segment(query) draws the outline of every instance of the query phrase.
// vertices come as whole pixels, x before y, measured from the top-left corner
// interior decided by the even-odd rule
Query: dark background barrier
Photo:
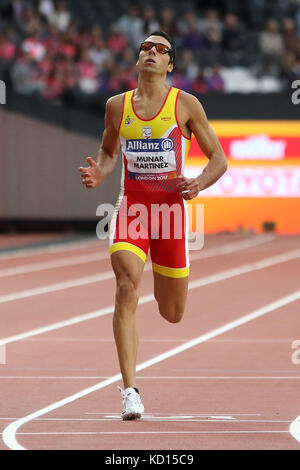
[[[56,106],[38,98],[25,96],[7,90],[7,104],[1,110],[24,114],[36,119],[61,127],[73,132],[93,136],[99,139],[102,133],[104,122],[105,105],[107,100],[111,95],[107,94],[103,95],[98,94],[87,97],[80,97],[83,99],[76,101],[76,105],[72,106],[72,102],[65,106]],[[291,98],[293,90],[289,93],[267,94],[256,93],[248,94],[211,94],[197,95],[205,110],[209,120],[221,119],[236,120],[236,119],[259,120],[300,120],[300,105],[293,104]],[[93,111],[90,110],[92,104]]]

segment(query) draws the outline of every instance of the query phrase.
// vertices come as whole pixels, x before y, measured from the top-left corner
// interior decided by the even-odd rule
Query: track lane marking
[[[281,298],[273,302],[251,312],[237,319],[227,323],[196,338],[172,349],[156,356],[136,366],[136,372],[143,370],[192,348],[208,340],[252,321],[299,299],[300,299],[300,290]],[[108,386],[123,379],[120,373],[110,378],[65,398],[26,416],[8,425],[3,432],[3,440],[6,446],[13,450],[27,450],[19,444],[16,438],[16,434],[19,428],[26,423],[57,409],[76,400]]]
[[[18,258],[35,256],[43,254],[54,253],[59,253],[63,251],[70,251],[83,248],[97,246],[102,245],[103,247],[103,242],[94,239],[89,241],[79,241],[69,242],[67,241],[49,245],[44,247],[38,246],[12,250],[8,252],[0,253],[0,260],[10,260]]]
[[[100,260],[103,260],[108,258],[106,250],[105,252],[101,253],[96,252],[87,254],[79,255],[51,261],[43,261],[45,262],[27,264],[15,267],[2,269],[0,271],[0,277],[8,277],[12,276],[37,272],[44,270],[56,269],[58,268],[71,266],[90,263],[96,262]]]
[[[296,259],[300,257],[300,249],[278,255],[271,257],[265,258],[259,261],[242,265],[238,267],[220,272],[215,274],[192,281],[190,281],[188,288],[190,290],[212,284],[238,276],[242,274],[251,273],[254,271],[267,268],[285,262]],[[114,305],[85,314],[70,318],[70,319],[55,323],[12,336],[6,338],[0,339],[0,346],[52,331],[69,326],[110,314],[114,312]],[[91,276],[96,283],[95,278],[105,279],[111,275],[111,271],[100,275],[90,276],[84,280],[86,284],[91,282]],[[139,305],[154,301],[155,299],[153,294],[142,296],[139,300]],[[83,285],[79,282],[74,284],[75,281],[69,281],[63,284],[71,288],[77,285]]]
[[[177,377],[167,376],[150,376],[146,377],[142,376],[137,376],[137,380],[153,380],[151,379],[160,380],[300,380],[300,376],[234,376],[181,376]],[[0,380],[64,380],[105,380],[110,378],[110,376],[0,376]]]
[[[97,252],[79,255],[58,260],[46,261],[38,263],[27,264],[10,268],[7,268],[0,270],[0,277],[6,277],[30,273],[39,271],[59,268],[87,263],[90,263],[105,259],[109,259],[109,255],[107,251],[99,253]],[[276,236],[266,235],[261,235],[254,239],[240,241],[238,242],[222,245],[222,246],[201,251],[201,253],[195,254],[190,256],[192,261],[197,261],[201,259],[213,258],[213,257],[230,254],[264,244],[274,240]],[[148,262],[146,265],[145,270],[151,269],[152,265]],[[112,273],[112,279],[114,276]]]
[[[123,432],[119,431],[117,432],[110,432],[106,431],[102,432],[47,432],[17,433],[17,435],[24,436],[31,436],[52,435],[129,435],[142,435],[165,434],[270,434],[287,433],[290,431],[284,430],[264,430],[266,431],[258,430],[253,430],[249,431],[241,430],[227,430],[225,431],[129,431]]]
[[[109,259],[109,255],[108,250],[102,251],[98,254],[98,250],[93,253],[78,255],[57,260],[48,261],[44,261],[37,263],[32,263],[0,270],[0,277],[6,277],[10,276],[30,273],[43,270],[52,269],[68,266],[99,261],[97,260]],[[209,258],[221,255],[225,255],[250,248],[273,241],[276,237],[273,235],[260,235],[249,239],[222,245],[215,248],[210,248],[202,250],[200,254],[191,254],[191,260],[195,260]]]
[[[300,249],[292,251],[266,258],[256,262],[250,263],[234,268],[203,278],[189,282],[189,289],[206,285],[212,280],[212,282],[216,282],[249,272],[273,266],[277,264],[294,260],[300,257]],[[31,297],[46,294],[71,288],[78,287],[114,278],[114,273],[110,270],[99,274],[93,275],[41,287],[4,295],[0,296],[0,304]],[[153,268],[150,263],[145,268],[145,270],[149,270]]]

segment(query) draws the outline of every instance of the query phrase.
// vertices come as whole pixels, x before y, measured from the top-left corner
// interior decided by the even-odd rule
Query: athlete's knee
[[[134,281],[130,276],[124,275],[126,276],[120,276],[117,280],[117,285],[116,296],[118,301],[122,303],[128,303],[135,302],[137,299],[138,295],[136,283]]]

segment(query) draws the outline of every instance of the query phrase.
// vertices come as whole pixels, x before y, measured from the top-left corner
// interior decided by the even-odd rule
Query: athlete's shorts
[[[126,193],[118,199],[110,226],[110,255],[123,249],[134,253],[145,262],[150,248],[153,271],[165,276],[175,278],[181,278],[189,276],[188,224],[188,217],[185,202],[178,193],[165,193],[154,192],[149,195],[150,199],[146,199],[147,195],[139,191]]]

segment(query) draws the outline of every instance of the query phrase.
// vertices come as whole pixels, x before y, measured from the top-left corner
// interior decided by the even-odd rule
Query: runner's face
[[[169,53],[163,54],[159,53],[154,46],[148,51],[141,50],[139,56],[138,60],[137,65],[140,71],[145,71],[157,73],[157,72],[161,72],[165,73],[173,71],[173,64],[170,63],[170,57]],[[144,41],[150,41],[154,43],[158,43],[163,44],[170,48],[171,44],[164,37],[158,36],[150,36]]]

